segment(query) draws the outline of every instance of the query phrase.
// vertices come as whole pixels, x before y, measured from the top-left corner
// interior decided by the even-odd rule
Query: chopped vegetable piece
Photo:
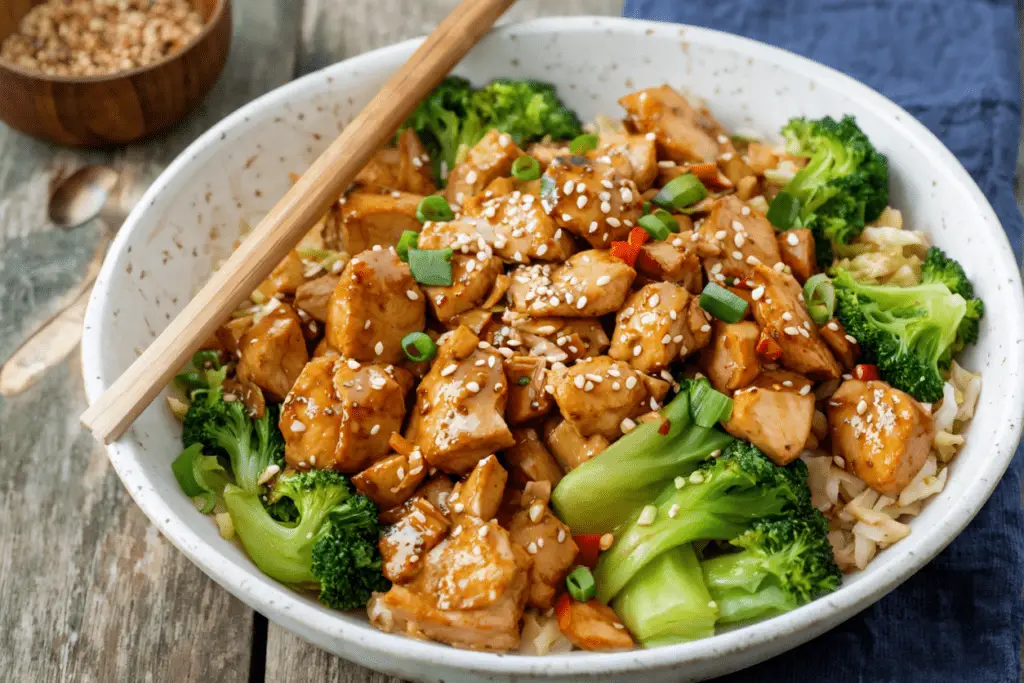
[[[401,235],[397,244],[396,249],[397,254],[400,260],[407,263],[409,259],[408,254],[410,249],[416,249],[418,246],[419,233],[409,230],[405,230]]]
[[[638,222],[641,227],[650,235],[652,239],[659,241],[663,241],[671,235],[669,228],[654,214],[649,214],[640,218]]]
[[[581,602],[586,602],[594,598],[596,591],[596,585],[590,570],[584,566],[579,566],[566,577],[566,585],[570,596],[575,600]]]
[[[417,207],[416,213],[417,219],[421,222],[443,222],[453,220],[454,214],[446,199],[440,195],[431,195],[423,198]]]
[[[435,343],[429,336],[422,332],[413,332],[404,337],[402,341],[402,348],[406,356],[413,362],[423,362],[431,360],[437,353],[437,347]]]
[[[660,220],[672,233],[679,233],[679,225],[677,220],[668,211],[659,208],[653,211],[652,215]]]
[[[511,170],[513,176],[524,181],[531,181],[540,178],[541,174],[541,169],[538,160],[531,156],[525,155],[517,158],[513,163]]]
[[[627,242],[622,242],[616,241],[612,243],[610,251],[611,255],[617,257],[631,267],[635,265],[636,259],[640,252],[640,248]]]
[[[642,204],[642,214],[645,215],[651,213],[652,205],[649,200],[644,200]]]
[[[202,445],[197,443],[186,448],[171,464],[172,471],[183,492],[194,499],[199,510],[205,514],[209,513],[214,507],[216,500],[230,480],[227,472],[215,456],[204,455]]]
[[[803,293],[808,312],[816,324],[823,325],[834,316],[836,300],[835,288],[828,276],[823,273],[819,273],[809,278],[804,285]]]
[[[728,421],[731,417],[733,406],[732,399],[711,387],[707,377],[689,381],[690,412],[694,421],[698,426],[708,428],[714,427],[720,422]]]
[[[740,321],[745,315],[749,305],[744,299],[715,283],[708,283],[701,294],[700,299],[700,307],[713,316],[727,323],[735,323]]]
[[[599,141],[597,134],[589,134],[585,133],[574,138],[569,145],[570,153],[577,155],[582,155],[597,148]]]
[[[652,199],[653,203],[667,210],[680,210],[693,204],[705,198],[708,193],[706,188],[697,176],[688,173],[679,176],[667,183]]]
[[[410,270],[415,280],[421,284],[431,286],[451,286],[453,282],[451,260],[453,252],[451,248],[431,250],[410,249],[408,253]]]
[[[868,381],[881,379],[878,367],[872,364],[858,364],[854,367],[853,376],[857,379],[863,381]]]
[[[576,562],[581,565],[592,569],[597,563],[600,552],[601,534],[583,534],[579,535],[574,535],[573,539],[578,548],[578,553],[576,558]]]
[[[762,336],[758,341],[755,350],[758,355],[769,360],[778,360],[782,354],[782,348],[775,340],[768,336]]]
[[[788,192],[783,190],[778,193],[769,206],[766,216],[773,226],[781,230],[787,230],[791,228],[799,215],[800,207],[800,202],[796,197]]]
[[[628,243],[634,247],[639,248],[649,241],[650,237],[650,233],[646,230],[640,227],[634,227],[630,232],[627,238]]]

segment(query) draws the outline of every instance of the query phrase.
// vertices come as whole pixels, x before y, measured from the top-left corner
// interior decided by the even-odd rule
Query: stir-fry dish
[[[656,646],[688,641],[788,612],[839,588],[842,578],[912,532],[908,522],[944,485],[980,392],[980,378],[956,364],[957,352],[978,338],[983,308],[961,266],[904,223],[889,201],[887,160],[851,118],[791,119],[777,144],[724,130],[708,109],[665,85],[623,96],[624,117],[583,126],[547,84],[502,79],[479,88],[451,77],[421,104],[389,146],[378,151],[334,207],[206,344],[175,382],[169,401],[183,425],[184,450],[172,467],[183,490],[269,576],[298,590],[314,591],[328,608],[365,610],[375,628],[466,648],[534,654]]]

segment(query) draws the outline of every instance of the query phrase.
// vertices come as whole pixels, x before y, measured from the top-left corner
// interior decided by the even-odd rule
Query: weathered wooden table
[[[98,445],[79,427],[78,416],[86,406],[77,353],[23,395],[0,400],[0,566],[0,680],[39,683],[46,681],[109,682],[175,681],[380,681],[388,678],[330,655],[268,622],[216,585],[164,540],[129,498]],[[451,0],[236,0],[234,42],[227,69],[213,92],[187,122],[154,140],[125,148],[98,152],[67,150],[36,141],[0,125],[0,358],[6,358],[33,325],[52,311],[61,295],[75,289],[97,243],[98,225],[66,233],[47,225],[45,210],[50,182],[62,172],[87,163],[108,163],[152,178],[191,141],[235,108],[297,76],[367,50],[428,32],[458,1]],[[547,14],[618,14],[622,0],[522,0],[510,13],[512,20]]]

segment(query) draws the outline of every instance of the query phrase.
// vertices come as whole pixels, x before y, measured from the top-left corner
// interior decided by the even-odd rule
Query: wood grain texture
[[[132,502],[106,460],[105,452],[80,428],[76,416],[86,407],[77,354],[17,399],[0,399],[0,459],[6,475],[0,486],[0,669],[3,681],[129,683],[148,681],[244,683],[249,680],[253,612],[210,580],[158,534]],[[227,67],[229,73],[188,119],[149,141],[115,151],[65,150],[28,137],[0,124],[0,358],[12,352],[32,325],[49,315],[63,296],[79,284],[97,242],[98,230],[92,225],[70,233],[52,229],[44,218],[51,179],[84,163],[111,163],[151,179],[185,146],[229,112],[294,77],[298,19],[293,0],[245,0],[235,11],[236,42]]]
[[[303,71],[314,70],[348,57],[426,33],[456,4],[458,0],[425,0],[415,3],[404,0],[347,0],[343,4],[332,0],[306,0],[302,23],[301,41],[298,52],[298,65]],[[381,674],[326,652],[271,622],[268,627],[265,681],[327,681],[339,683],[399,683],[400,679]],[[541,16],[582,14],[617,15],[621,13],[622,0],[562,0],[556,3],[549,0],[519,0],[502,19],[502,23]]]
[[[80,146],[102,146],[130,142],[164,129],[177,122],[200,101],[217,80],[225,63],[232,35],[231,0],[195,0],[195,4],[208,23],[202,34],[182,52],[158,64],[111,76],[80,78],[46,77],[0,61],[0,120],[28,134],[62,144]],[[19,0],[0,14],[0,40],[10,34],[31,3]]]
[[[82,421],[100,441],[108,443],[120,437],[200,346],[230,314],[260,284],[346,189],[376,150],[380,148],[417,105],[486,32],[514,0],[463,0],[442,22],[387,82],[378,93],[293,185],[187,305],[133,363],[82,415]]]

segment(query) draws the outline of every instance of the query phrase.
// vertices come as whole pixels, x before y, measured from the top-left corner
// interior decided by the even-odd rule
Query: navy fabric
[[[792,51],[841,70],[890,97],[931,129],[963,163],[996,209],[1019,261],[1024,231],[1013,193],[1021,114],[1017,9],[1015,0],[625,0],[625,16],[705,26],[757,39]],[[1024,458],[1020,451],[994,494],[967,530],[930,564],[894,592],[849,621],[808,644],[758,666],[720,680],[730,682],[840,682],[1019,683],[1021,679],[1020,644],[1024,622],[1024,511],[1020,500]],[[999,302],[986,302],[994,314]]]

